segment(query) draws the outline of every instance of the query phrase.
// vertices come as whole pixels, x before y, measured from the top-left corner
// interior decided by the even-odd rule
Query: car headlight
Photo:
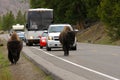
[[[30,36],[30,39],[33,39],[33,36]]]
[[[46,40],[42,40],[42,42],[46,42]]]
[[[48,40],[53,40],[53,37],[52,36],[48,36]]]

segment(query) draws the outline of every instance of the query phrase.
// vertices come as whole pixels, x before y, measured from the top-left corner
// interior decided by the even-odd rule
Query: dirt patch
[[[41,71],[38,69],[37,68],[36,66],[35,66],[30,62],[26,59],[25,58],[22,54],[21,57],[17,64],[16,65],[12,65],[10,66],[10,70],[12,74],[13,78],[13,80],[45,80],[45,74]]]
[[[77,34],[77,38],[78,42],[85,42],[92,43],[96,43],[100,40],[105,36],[106,37],[105,27],[103,23],[102,23],[99,22],[95,24],[83,31],[84,32],[80,31],[82,32]]]

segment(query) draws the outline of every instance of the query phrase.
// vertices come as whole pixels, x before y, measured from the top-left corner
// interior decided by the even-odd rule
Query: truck
[[[17,25],[12,25],[12,29],[10,31],[10,37],[12,34],[14,30],[18,35],[18,37],[22,40],[24,40],[25,39],[24,34],[24,27],[25,29],[24,25],[16,24]]]
[[[25,33],[25,42],[27,46],[32,46],[34,44],[38,44],[40,40],[40,37],[43,31],[48,29],[48,27],[52,22],[53,24],[53,9],[43,8],[38,8],[34,9],[29,9],[27,13],[27,19],[26,20],[27,24],[26,22]]]
[[[17,32],[20,31],[24,31],[24,25],[16,24],[17,25],[12,25],[12,27],[10,31],[10,36],[13,32],[13,31]]]

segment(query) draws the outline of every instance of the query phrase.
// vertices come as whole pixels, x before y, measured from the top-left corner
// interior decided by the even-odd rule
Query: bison
[[[18,36],[16,32],[12,32],[14,33],[12,34],[10,39],[8,40],[7,44],[8,54],[8,58],[11,63],[12,64],[16,64],[20,57],[20,53],[23,47],[23,43],[18,37]]]
[[[65,26],[63,30],[60,34],[59,38],[60,42],[62,45],[64,53],[64,56],[68,56],[69,54],[70,46],[74,44],[75,38],[75,32],[73,30],[72,32],[69,26]]]

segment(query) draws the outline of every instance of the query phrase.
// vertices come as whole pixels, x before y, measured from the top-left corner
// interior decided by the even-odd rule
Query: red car
[[[47,31],[44,31],[40,37],[40,44],[39,42],[40,46],[41,49],[46,46],[47,42],[46,43]]]

